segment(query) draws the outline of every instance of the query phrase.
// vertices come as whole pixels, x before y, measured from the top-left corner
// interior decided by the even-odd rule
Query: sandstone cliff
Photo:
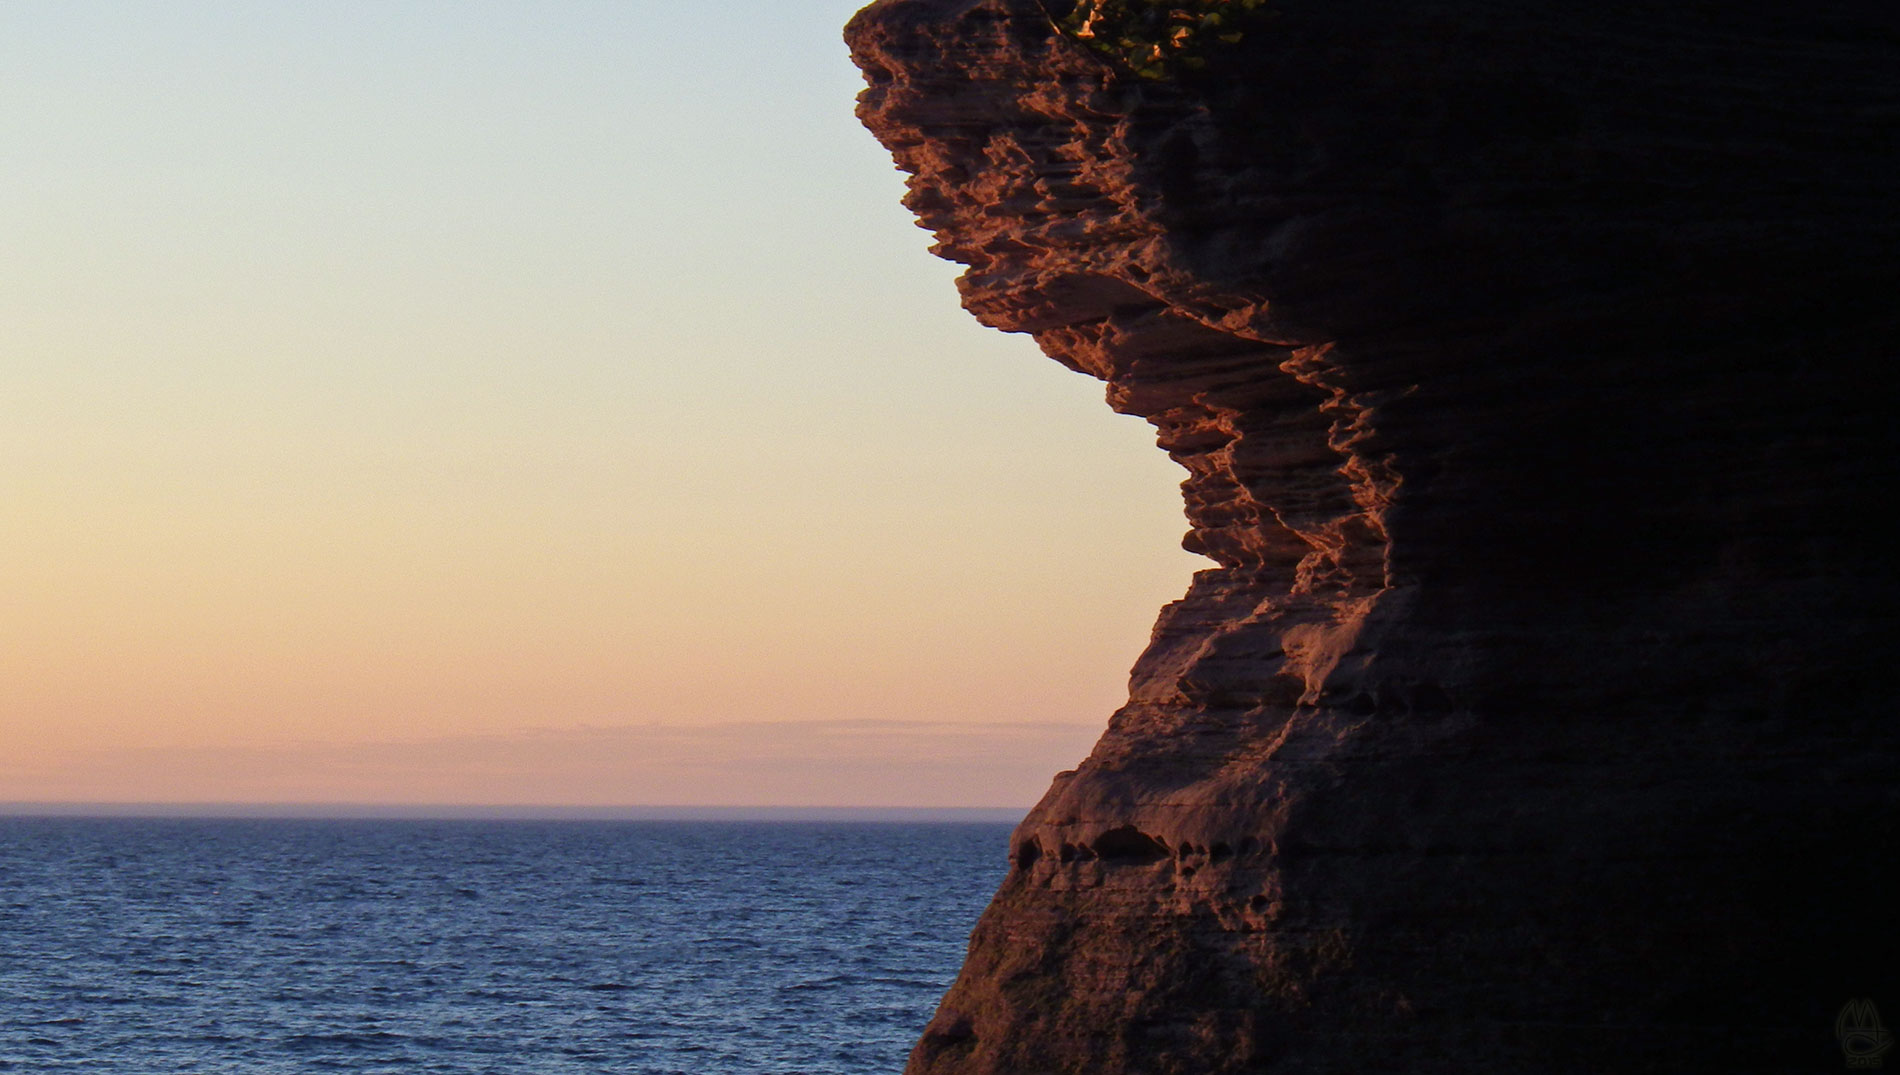
[[[1896,287],[1900,282],[1900,8],[1841,0],[1531,4],[1502,0],[1280,0],[1270,20],[1203,71],[1160,82],[1124,76],[1056,32],[1038,0],[879,0],[846,31],[868,83],[859,114],[912,176],[908,204],[958,263],[964,305],[988,325],[1032,334],[1055,360],[1107,381],[1110,406],[1146,417],[1186,472],[1187,546],[1215,561],[1161,617],[1102,740],[1076,772],[1063,774],[1013,837],[1013,870],[975,932],[965,969],[912,1056],[916,1075],[1053,1073],[1837,1071],[1833,1015],[1850,997],[1880,997],[1900,1016],[1900,901],[1884,873],[1900,844],[1900,727],[1888,699],[1897,575],[1879,505],[1896,490]]]

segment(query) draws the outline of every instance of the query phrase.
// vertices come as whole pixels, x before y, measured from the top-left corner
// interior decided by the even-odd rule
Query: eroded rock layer
[[[1013,870],[976,930],[964,970],[911,1058],[915,1075],[1075,1073],[1807,1071],[1842,1063],[1833,1016],[1849,998],[1887,996],[1900,1015],[1900,926],[1884,865],[1900,847],[1900,737],[1888,698],[1897,576],[1879,506],[1895,490],[1895,311],[1900,272],[1900,17],[1891,6],[1836,2],[1525,4],[1509,0],[1289,0],[1203,72],[1164,82],[1125,77],[1060,35],[1037,0],[880,0],[846,32],[868,84],[859,114],[912,176],[908,204],[964,273],[962,301],[985,324],[1032,334],[1054,359],[1106,381],[1111,406],[1147,418],[1186,471],[1187,547],[1215,561],[1161,617],[1102,740],[1076,772],[1062,774],[1013,837]]]

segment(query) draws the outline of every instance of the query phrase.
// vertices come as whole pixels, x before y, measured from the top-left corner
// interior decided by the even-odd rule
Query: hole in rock
[[[943,1008],[932,1020],[925,1030],[923,1036],[925,1042],[932,1047],[939,1048],[971,1042],[976,1036],[972,1019],[955,1009]]]
[[[1157,861],[1170,856],[1165,844],[1131,826],[1123,826],[1104,833],[1093,842],[1093,851],[1103,859],[1111,862],[1144,864]]]

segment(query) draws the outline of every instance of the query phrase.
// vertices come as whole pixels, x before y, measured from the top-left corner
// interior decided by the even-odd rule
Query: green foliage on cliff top
[[[1139,76],[1152,79],[1164,78],[1181,68],[1195,69],[1206,65],[1205,54],[1213,48],[1241,40],[1246,25],[1262,17],[1266,0],[1079,0],[1071,12],[1056,23],[1064,33],[1100,53],[1121,62]]]

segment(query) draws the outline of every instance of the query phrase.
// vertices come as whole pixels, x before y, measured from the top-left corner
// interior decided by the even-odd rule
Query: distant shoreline
[[[832,807],[786,806],[587,806],[305,803],[108,803],[0,802],[0,817],[369,820],[668,821],[851,822],[927,822],[1016,823],[1027,810],[1007,807]]]

